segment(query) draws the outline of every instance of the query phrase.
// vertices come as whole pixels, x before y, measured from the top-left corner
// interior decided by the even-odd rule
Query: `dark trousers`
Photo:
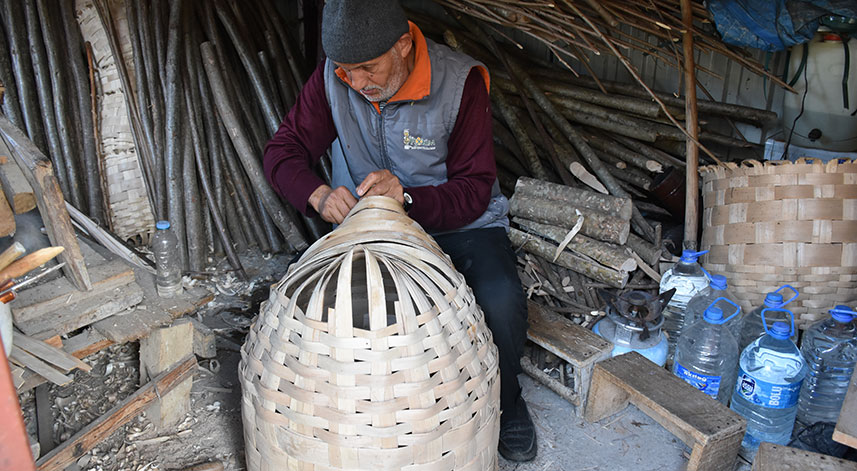
[[[476,301],[482,309],[499,351],[499,365],[501,380],[501,409],[505,412],[502,419],[510,419],[516,409],[515,404],[520,398],[521,391],[517,376],[521,372],[520,361],[523,352],[527,328],[527,309],[525,295],[516,268],[516,258],[505,230],[501,228],[487,228],[457,232],[436,236],[435,240],[451,259],[455,267],[464,277],[474,294]]]

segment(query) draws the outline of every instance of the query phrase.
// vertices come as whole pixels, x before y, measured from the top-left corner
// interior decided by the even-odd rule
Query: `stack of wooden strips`
[[[53,337],[49,343],[30,337],[19,332],[15,332],[13,336],[13,344],[9,360],[18,367],[12,369],[14,386],[19,389],[29,377],[28,370],[57,385],[64,385],[70,383],[73,379],[69,374],[72,370],[77,369],[87,372],[91,371],[91,366],[61,349],[62,343],[58,337]]]
[[[248,469],[361,470],[422,469],[436,471],[496,469],[499,428],[499,376],[497,350],[482,313],[464,279],[435,242],[391,198],[363,197],[340,226],[311,246],[280,283],[274,286],[242,349],[240,371],[245,440]]]

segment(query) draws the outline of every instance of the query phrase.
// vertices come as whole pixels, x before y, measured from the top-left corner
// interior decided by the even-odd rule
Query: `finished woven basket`
[[[436,243],[389,197],[363,197],[340,226],[313,244],[271,291],[242,348],[239,369],[247,465],[249,470],[418,470],[431,471],[496,469],[499,426],[499,377],[497,349],[472,292]]]
[[[797,325],[805,327],[837,304],[853,305],[857,299],[857,162],[844,158],[825,163],[815,159],[801,159],[793,163],[788,161],[747,161],[740,165],[729,163],[727,167],[713,166],[702,168],[703,218],[702,249],[711,251],[704,259],[704,267],[713,273],[726,275],[731,289],[746,310],[762,304],[765,294],[787,284],[797,289],[801,295],[786,307],[795,313]]]

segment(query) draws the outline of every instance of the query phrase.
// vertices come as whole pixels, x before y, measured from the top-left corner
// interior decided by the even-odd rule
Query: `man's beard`
[[[367,90],[376,90],[381,91],[379,95],[372,96],[362,95],[371,102],[380,102],[387,101],[395,95],[407,79],[408,72],[406,66],[406,60],[397,54],[393,60],[392,70],[386,87],[381,87],[374,85],[365,87],[360,91]]]

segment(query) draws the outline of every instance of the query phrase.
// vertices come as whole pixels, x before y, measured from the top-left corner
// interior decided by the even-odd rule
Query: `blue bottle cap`
[[[170,222],[166,220],[161,220],[156,223],[156,229],[161,230],[165,230],[170,228]]]
[[[723,275],[715,274],[710,277],[710,284],[712,288],[719,290],[723,290],[727,289],[727,278]]]
[[[854,318],[857,313],[852,309],[846,305],[838,305],[829,311],[833,319],[839,322],[843,323],[847,323],[854,319]]]
[[[680,260],[687,263],[695,263],[701,255],[708,253],[708,251],[703,251],[697,252],[690,250],[685,249],[682,253]]]
[[[704,318],[707,322],[712,323],[720,323],[723,317],[723,313],[722,309],[716,306],[710,306],[704,313]]]
[[[784,339],[789,339],[790,329],[789,325],[782,321],[778,321],[774,323],[769,332],[771,336],[777,339],[783,340]]]
[[[783,302],[783,298],[781,294],[775,292],[771,292],[766,295],[764,302],[765,305],[771,308],[778,308],[782,306]]]

